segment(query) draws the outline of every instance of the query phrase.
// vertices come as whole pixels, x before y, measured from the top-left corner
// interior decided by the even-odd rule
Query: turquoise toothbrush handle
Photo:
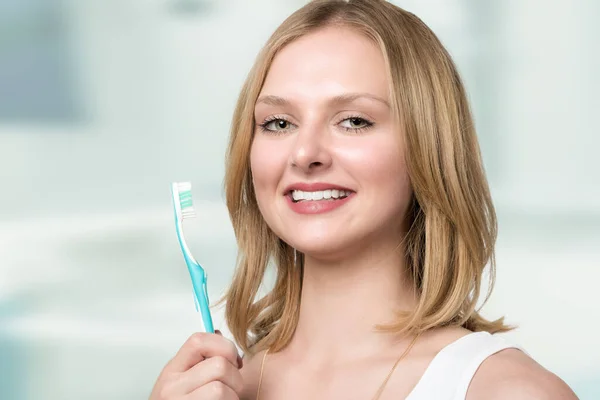
[[[181,222],[175,213],[176,232],[181,249],[191,277],[193,288],[196,306],[200,311],[206,333],[214,333],[214,328],[210,312],[208,295],[207,290],[207,281],[206,274],[202,267],[196,262],[191,255],[184,240]]]
[[[200,311],[205,329],[206,332],[210,333],[214,333],[214,328],[209,306],[209,302],[207,290],[207,282],[206,275],[202,268],[191,260],[185,257],[188,265],[188,270],[189,270],[193,286],[194,294],[196,298],[198,307]]]

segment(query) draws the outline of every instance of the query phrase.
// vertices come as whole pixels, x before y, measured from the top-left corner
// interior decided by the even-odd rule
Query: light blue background
[[[199,316],[195,314],[188,276],[176,242],[170,210],[169,183],[173,180],[192,180],[198,217],[191,226],[192,250],[209,271],[211,298],[216,299],[230,278],[235,259],[235,244],[222,198],[223,159],[230,119],[237,93],[259,48],[284,17],[305,2],[288,0],[86,0],[5,0],[0,3],[0,329],[0,399],[146,399],[159,370],[191,333],[201,328]],[[474,0],[410,0],[394,2],[421,16],[448,46],[463,74],[470,95],[500,222],[497,289],[483,312],[490,317],[502,315],[521,328],[509,335],[545,366],[566,380],[583,399],[600,398],[599,296],[600,258],[600,143],[597,119],[600,89],[599,2],[591,0],[529,0],[493,2]],[[214,315],[218,327],[223,315]]]

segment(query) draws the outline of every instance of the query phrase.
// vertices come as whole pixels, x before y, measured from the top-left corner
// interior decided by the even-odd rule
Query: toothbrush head
[[[191,182],[176,182],[172,184],[173,202],[174,200],[175,208],[178,217],[183,220],[183,219],[194,218],[196,215],[193,205],[193,202],[191,190]]]

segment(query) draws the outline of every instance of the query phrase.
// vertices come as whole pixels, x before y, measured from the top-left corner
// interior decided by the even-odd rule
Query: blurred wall
[[[4,0],[0,2],[0,212],[0,399],[145,399],[159,370],[190,333],[201,327],[194,311],[189,280],[174,238],[168,184],[174,180],[192,180],[199,216],[192,229],[192,248],[209,270],[212,299],[217,298],[230,278],[235,259],[235,244],[222,199],[223,158],[231,116],[238,91],[258,50],[276,26],[304,1],[294,0],[163,0],[152,2],[137,0]],[[600,275],[600,160],[595,150],[600,144],[595,116],[600,88],[599,28],[593,24],[600,15],[600,3],[589,0],[483,2],[475,0],[410,0],[393,2],[420,16],[441,38],[455,58],[469,91],[486,165],[500,219],[497,287],[484,312],[491,317],[502,315],[521,328],[510,335],[542,363],[573,386],[582,399],[600,397],[600,352],[595,333],[600,315],[596,284]]]

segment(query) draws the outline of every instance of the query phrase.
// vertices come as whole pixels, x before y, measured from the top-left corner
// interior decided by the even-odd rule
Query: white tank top
[[[478,332],[468,334],[443,348],[433,359],[418,383],[405,400],[464,400],[471,381],[479,367],[488,357],[504,349],[515,348],[524,351],[518,346],[510,343],[502,337],[485,332]]]

